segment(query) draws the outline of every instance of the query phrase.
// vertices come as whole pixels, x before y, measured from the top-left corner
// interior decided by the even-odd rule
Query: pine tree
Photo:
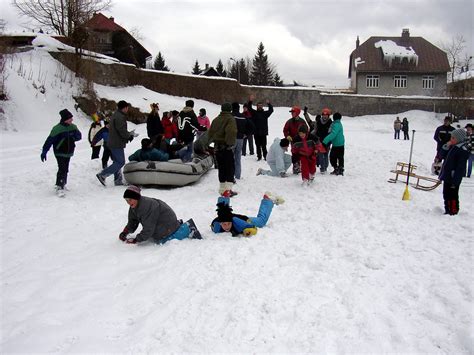
[[[277,74],[279,73],[275,73],[273,81],[274,81],[274,86],[282,87],[283,86],[283,82],[279,75]]]
[[[153,66],[155,70],[166,71],[170,71],[170,69],[166,66],[164,57],[162,56],[161,52],[159,52],[155,59]]]
[[[239,64],[240,74],[240,83],[246,85],[250,84],[250,78],[249,61],[247,61],[243,58],[241,58],[238,63]]]
[[[197,59],[192,70],[192,74],[197,75],[198,75],[203,71],[200,68],[198,61]]]
[[[251,83],[254,85],[268,86],[273,84],[273,75],[274,77],[272,66],[268,60],[268,55],[265,54],[265,50],[264,46],[262,42],[260,42],[257,52],[253,60],[250,78]]]
[[[215,69],[222,77],[226,77],[227,75],[222,62],[220,58],[217,64]]]

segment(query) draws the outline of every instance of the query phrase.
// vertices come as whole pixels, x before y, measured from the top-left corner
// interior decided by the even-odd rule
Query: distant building
[[[210,64],[205,64],[205,69],[199,74],[201,75],[211,77],[221,77],[221,76],[217,71],[216,69],[210,66],[208,65]]]
[[[115,22],[113,17],[108,18],[101,13],[95,13],[91,19],[84,24],[89,34],[93,46],[92,50],[118,59],[123,62],[132,64],[145,69],[147,60],[150,60],[152,56],[135,38],[122,27]]]
[[[395,96],[410,95],[433,96],[445,96],[447,92],[447,74],[450,70],[447,54],[440,49],[421,37],[410,37],[409,29],[403,29],[401,37],[371,37],[359,46],[359,37],[356,42],[356,49],[350,54],[349,75],[351,82],[351,89],[358,94],[391,95]]]

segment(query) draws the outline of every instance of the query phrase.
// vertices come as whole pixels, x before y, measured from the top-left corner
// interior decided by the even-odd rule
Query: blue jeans
[[[104,177],[108,177],[110,175],[114,174],[114,183],[122,183],[122,178],[121,169],[125,164],[124,148],[113,148],[109,150],[111,151],[112,164],[108,167],[103,170],[98,174]]]
[[[240,179],[241,177],[241,157],[242,153],[243,139],[236,139],[236,144],[234,148],[234,158],[235,170],[234,174],[236,179]]]
[[[325,153],[318,153],[317,156],[317,161],[319,165],[321,172],[323,172],[327,170],[329,164],[328,155],[329,153],[327,152]]]
[[[274,204],[271,200],[267,199],[262,199],[260,205],[257,217],[251,217],[249,218],[254,225],[258,228],[260,228],[266,225],[271,214],[273,207]]]
[[[267,162],[271,170],[263,170],[260,172],[264,175],[274,176],[278,176],[281,174],[280,173],[277,169],[276,163],[272,161],[271,162]],[[285,172],[287,171],[292,164],[292,157],[288,154],[284,154],[284,166]]]
[[[192,160],[193,146],[194,145],[193,142],[191,142],[188,144],[180,150],[178,151],[178,155],[183,162],[188,162]]]
[[[159,244],[163,244],[173,239],[180,240],[181,240],[185,239],[189,237],[191,231],[188,224],[186,223],[182,223],[181,225],[175,232],[168,236],[156,242]]]

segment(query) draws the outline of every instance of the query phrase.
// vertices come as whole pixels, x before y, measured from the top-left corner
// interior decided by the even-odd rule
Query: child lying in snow
[[[278,196],[274,196],[270,192],[266,192],[261,201],[257,217],[249,217],[242,215],[232,213],[233,209],[229,205],[230,198],[227,196],[221,196],[218,198],[217,209],[217,217],[211,222],[211,229],[216,233],[231,232],[232,236],[237,236],[242,233],[246,237],[257,234],[257,228],[265,226],[269,218],[274,205],[279,205],[284,203],[284,199]]]

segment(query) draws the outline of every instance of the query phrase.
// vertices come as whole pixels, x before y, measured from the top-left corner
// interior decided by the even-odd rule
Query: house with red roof
[[[130,63],[142,68],[146,68],[146,61],[151,59],[152,55],[125,29],[115,22],[114,17],[107,17],[101,13],[95,13],[84,25],[88,32],[93,46],[93,50],[100,53],[116,58],[123,62]]]
[[[375,95],[385,95],[396,96],[413,95],[439,97],[447,95],[447,74],[450,70],[447,54],[442,50],[421,37],[410,37],[409,29],[404,28],[400,37],[371,37],[360,45],[357,37],[355,50],[350,54],[349,75],[351,82],[351,89],[358,94]]]

